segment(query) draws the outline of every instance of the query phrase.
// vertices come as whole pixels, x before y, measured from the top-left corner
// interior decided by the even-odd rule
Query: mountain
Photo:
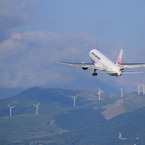
[[[69,132],[66,134],[56,135],[58,136],[54,138],[59,138],[63,139],[70,144],[75,144],[79,145],[83,144],[108,145],[127,145],[138,144],[143,145],[145,141],[144,137],[145,133],[144,126],[145,128],[144,120],[145,122],[144,112],[145,114],[145,108],[143,108],[139,110],[134,112],[135,113],[125,113],[121,115],[117,116],[112,119],[111,120],[93,123],[94,124],[86,126],[77,129],[77,130]],[[122,133],[122,138],[126,138],[124,139],[119,139],[119,133]]]
[[[135,94],[131,94],[125,95],[121,99],[119,95],[105,94],[101,94],[101,99],[99,102],[97,92],[81,89],[73,89],[45,88],[33,87],[18,94],[13,97],[2,99],[0,101],[0,144],[5,145],[9,144],[14,145],[28,144],[35,145],[39,144],[46,145],[44,144],[55,145],[73,144],[76,145],[91,145],[95,144],[104,145],[127,145],[138,144],[143,145],[145,141],[144,137],[145,133],[144,127],[145,117],[144,118],[145,110],[145,96],[143,95],[138,96]],[[76,101],[76,107],[73,106],[73,98],[70,96],[74,96],[78,94]],[[16,107],[12,109],[12,117],[9,117],[10,110],[7,104]],[[35,104],[39,103],[40,102],[39,106],[38,115],[35,114],[36,109]],[[122,133],[122,137],[127,139],[118,139],[118,133]]]
[[[40,102],[41,110],[40,108],[40,113],[42,114],[46,114],[53,111],[53,110],[57,110],[61,108],[65,108],[68,107],[73,106],[73,98],[69,96],[75,96],[73,95],[79,94],[79,96],[77,98],[77,105],[88,104],[86,103],[91,101],[85,98],[96,98],[97,100],[96,94],[97,96],[96,92],[86,90],[76,89],[54,89],[52,88],[48,89],[36,87],[33,87],[19,94],[9,98],[3,99],[0,102],[0,117],[9,116],[9,107],[6,105],[8,104],[12,106],[17,106],[13,109],[13,113],[14,115],[27,114],[33,114],[35,113],[35,109],[34,105]],[[91,93],[91,97],[90,95]]]

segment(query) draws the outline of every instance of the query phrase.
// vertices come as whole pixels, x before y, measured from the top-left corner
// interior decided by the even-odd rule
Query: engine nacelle
[[[82,67],[83,70],[87,70],[89,68],[87,67]]]

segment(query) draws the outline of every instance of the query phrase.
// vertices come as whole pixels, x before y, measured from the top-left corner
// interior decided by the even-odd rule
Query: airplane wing
[[[121,69],[126,68],[132,68],[141,67],[145,67],[145,63],[122,63],[120,67]]]
[[[86,63],[84,62],[80,63],[76,63],[62,62],[55,62],[57,63],[64,64],[72,66],[75,66],[83,68],[88,68],[97,69],[100,68],[95,65],[93,64],[95,63]]]

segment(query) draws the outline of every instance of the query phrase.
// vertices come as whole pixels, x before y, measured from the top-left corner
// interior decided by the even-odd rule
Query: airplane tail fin
[[[123,50],[122,48],[119,55],[119,56],[116,62],[116,64],[120,69],[120,66],[122,62]]]

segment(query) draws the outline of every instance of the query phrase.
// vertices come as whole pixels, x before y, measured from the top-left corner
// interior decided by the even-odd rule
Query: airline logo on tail
[[[121,49],[118,59],[116,63],[116,64],[119,68],[121,65],[122,60],[123,50]]]
[[[119,68],[121,64],[121,61],[119,57],[117,64]]]

